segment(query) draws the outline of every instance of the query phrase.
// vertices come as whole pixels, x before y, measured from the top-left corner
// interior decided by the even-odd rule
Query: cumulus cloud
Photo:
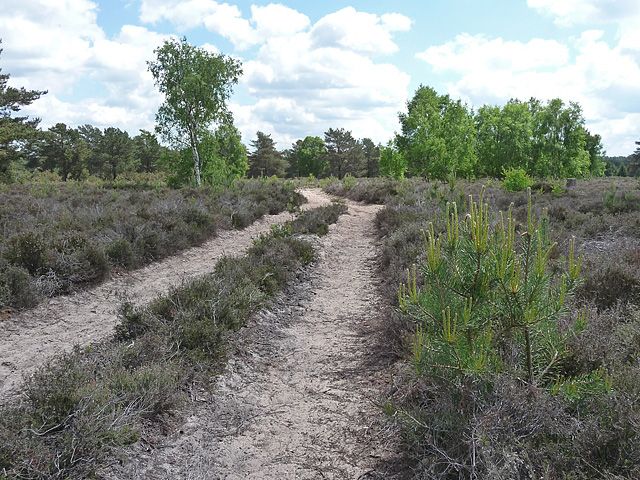
[[[390,53],[397,48],[391,37],[391,32],[404,30],[410,27],[404,16],[397,14],[378,16],[347,8],[325,16],[306,29],[287,35],[271,36],[264,41],[254,58],[246,62],[241,83],[256,100],[254,105],[234,108],[236,119],[245,139],[251,138],[259,128],[267,128],[282,147],[307,134],[320,134],[331,127],[344,127],[352,130],[356,136],[369,136],[378,141],[386,141],[396,128],[397,116],[407,97],[410,77],[393,64],[375,61],[377,55],[384,52]],[[349,36],[358,33],[358,39],[349,40]],[[348,27],[350,23],[356,26],[350,31]]]
[[[146,60],[152,57],[153,51],[166,37],[140,26],[124,25],[114,37],[109,38],[97,23],[97,4],[87,0],[68,0],[64,2],[51,2],[44,0],[24,0],[8,11],[0,12],[0,28],[3,38],[3,68],[12,75],[12,84],[50,91],[44,97],[25,109],[25,113],[42,117],[44,127],[59,122],[75,125],[88,122],[101,127],[115,125],[134,133],[140,128],[153,127],[154,114],[161,100],[146,69]],[[88,90],[88,97],[79,99],[75,91],[81,88]]]
[[[254,99],[253,105],[232,104],[232,110],[245,141],[249,141],[258,129],[268,131],[284,147],[296,139],[311,133],[320,134],[330,127],[352,128],[357,136],[371,136],[380,141],[385,141],[391,136],[396,125],[397,113],[402,107],[408,93],[409,76],[394,65],[373,60],[378,56],[393,54],[399,50],[393,35],[411,29],[412,20],[402,14],[391,12],[380,15],[359,11],[350,6],[326,15],[313,24],[305,14],[281,4],[251,5],[249,18],[245,18],[236,6],[212,0],[142,0],[140,19],[151,24],[165,19],[181,29],[201,26],[228,39],[238,51],[257,46],[257,53],[244,61],[241,84]]]
[[[399,14],[388,14],[382,17],[377,15],[358,11],[351,7],[347,7],[322,17],[312,28],[311,35],[314,45],[319,46],[334,46],[361,52],[388,54],[394,53],[399,49],[392,37],[392,31],[405,31],[410,28],[411,22],[409,18]]]
[[[416,56],[433,66],[434,71],[448,75],[451,79],[446,86],[452,95],[459,96],[476,105],[487,103],[502,103],[511,98],[527,99],[533,96],[543,99],[559,97],[567,101],[579,101],[583,107],[588,126],[595,132],[601,134],[610,153],[615,154],[628,153],[637,134],[630,122],[638,118],[634,112],[640,108],[629,103],[628,98],[640,98],[640,62],[618,45],[612,46],[606,42],[602,31],[589,29],[576,38],[567,46],[552,40],[535,39],[528,42],[516,42],[476,35],[459,35],[453,41],[429,48]]]
[[[140,10],[140,20],[146,23],[156,23],[162,20],[167,20],[181,30],[186,30],[202,26],[212,32],[220,35],[230,41],[236,49],[243,50],[260,43],[266,38],[278,35],[288,35],[293,34],[306,28],[311,23],[307,16],[295,10],[280,4],[269,4],[265,6],[251,5],[251,19],[244,18],[242,12],[236,5],[210,0],[142,0]]]
[[[291,35],[304,30],[310,25],[310,19],[305,15],[293,9],[280,4],[269,4],[265,6],[261,6],[251,5],[251,12],[252,15],[251,20],[259,34],[264,38],[282,35]]]
[[[533,39],[527,42],[509,41],[499,38],[488,38],[482,35],[472,35],[464,33],[459,35],[453,40],[442,45],[430,47],[416,56],[430,64],[436,71],[453,71],[461,73],[482,70],[498,70],[519,71],[552,67],[556,67],[566,64],[569,58],[569,48],[556,40]]]
[[[570,26],[579,24],[623,21],[640,14],[640,3],[636,0],[564,0],[560,1],[554,0],[527,0],[527,5],[531,8],[554,19],[555,23],[561,26]]]

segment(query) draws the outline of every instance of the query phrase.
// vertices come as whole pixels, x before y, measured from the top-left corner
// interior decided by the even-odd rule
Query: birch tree
[[[154,78],[156,85],[165,98],[156,115],[157,129],[163,139],[177,146],[191,148],[195,181],[198,186],[202,183],[202,164],[198,148],[203,135],[214,124],[219,124],[230,119],[227,102],[242,71],[240,62],[225,55],[211,53],[204,49],[193,46],[184,37],[179,40],[173,39],[167,40],[155,50],[156,60],[148,63],[148,68]]]

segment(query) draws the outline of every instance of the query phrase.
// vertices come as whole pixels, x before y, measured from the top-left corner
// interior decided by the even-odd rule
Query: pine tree
[[[281,177],[285,176],[286,162],[281,153],[276,149],[275,144],[271,136],[262,132],[258,131],[256,140],[251,142],[252,153],[249,156],[249,165],[248,176],[253,177],[276,176]]]
[[[327,157],[331,175],[342,179],[345,175],[360,176],[364,174],[366,169],[365,160],[362,144],[353,137],[351,132],[341,128],[337,129],[330,128],[325,134],[325,142],[327,150]]]
[[[0,67],[0,178],[7,176],[11,162],[18,158],[20,148],[24,142],[34,138],[37,134],[36,128],[40,120],[26,116],[15,116],[24,106],[28,106],[42,95],[47,93],[46,91],[28,90],[7,85],[11,75],[3,73]],[[4,51],[0,47],[0,54]]]

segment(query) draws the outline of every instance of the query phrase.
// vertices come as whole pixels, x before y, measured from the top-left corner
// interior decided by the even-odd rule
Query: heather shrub
[[[134,251],[129,241],[123,238],[121,238],[111,242],[106,249],[106,253],[109,260],[112,264],[124,267],[126,268],[134,265]]]
[[[0,240],[0,257],[16,268],[24,268],[32,278],[30,282],[43,297],[67,293],[102,280],[113,266],[123,269],[138,267],[203,242],[221,229],[245,227],[266,213],[277,213],[298,206],[303,200],[290,182],[267,180],[238,181],[226,188],[212,188],[169,190],[149,176],[142,175],[131,180],[123,177],[117,187],[107,182],[80,183],[72,182],[49,182],[7,186],[0,191],[0,226],[5,234]],[[16,292],[5,287],[0,297],[1,305],[28,305],[23,299],[12,299]],[[150,183],[142,182],[145,177]]]
[[[328,234],[328,225],[333,224],[338,220],[339,216],[347,212],[347,206],[343,203],[334,201],[329,205],[317,208],[303,212],[299,215],[291,223],[291,228],[294,233],[305,234],[315,234],[320,236]]]
[[[620,302],[640,304],[640,261],[634,261],[630,258],[623,255],[614,255],[610,254],[592,254],[588,256],[585,265],[584,281],[579,290],[579,296],[586,301],[592,301],[601,309],[611,308]]]
[[[346,178],[341,181],[334,179],[326,179],[327,181],[323,188],[327,193],[348,198],[357,201],[373,204],[383,204],[387,198],[397,194],[400,183],[396,180],[389,178],[376,178],[360,179]]]
[[[0,475],[10,478],[95,478],[99,467],[111,462],[120,447],[137,442],[144,430],[164,421],[184,400],[186,392],[196,381],[201,387],[211,381],[211,374],[219,371],[224,358],[226,340],[233,331],[243,326],[252,313],[262,306],[299,273],[299,269],[314,259],[312,244],[297,238],[290,232],[280,235],[262,235],[243,257],[226,257],[219,261],[214,272],[178,286],[146,306],[123,305],[114,339],[62,355],[38,370],[27,382],[22,399],[0,407]],[[338,220],[325,212],[317,217]]]
[[[34,306],[39,300],[38,292],[33,280],[28,271],[23,268],[8,264],[0,260],[0,305],[8,305],[15,308],[28,308]]]
[[[44,237],[32,231],[18,234],[10,238],[4,256],[13,265],[26,269],[31,275],[35,275],[43,271],[49,263],[48,254],[48,249]]]
[[[605,192],[603,202],[605,208],[612,213],[622,213],[640,210],[640,195],[636,192],[632,193],[627,191],[620,191],[617,185],[614,185]]]
[[[377,223],[383,244],[380,266],[385,283],[400,280],[403,284],[395,299],[398,310],[389,319],[385,338],[395,353],[402,346],[412,369],[395,380],[393,399],[384,408],[399,426],[410,467],[407,478],[636,478],[640,471],[638,443],[640,376],[640,318],[634,293],[638,267],[637,240],[615,240],[630,231],[635,221],[635,212],[611,214],[599,199],[607,184],[602,181],[583,182],[563,195],[509,193],[501,189],[487,188],[482,196],[498,208],[511,205],[508,213],[458,201],[459,188],[479,199],[483,189],[477,184],[458,183],[454,192],[442,187],[416,186],[388,200],[387,206],[378,214]],[[596,221],[607,225],[606,229],[589,226]]]

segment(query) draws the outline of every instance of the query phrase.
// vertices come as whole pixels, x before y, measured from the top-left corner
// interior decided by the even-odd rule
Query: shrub
[[[284,181],[260,180],[238,181],[226,188],[211,188],[171,190],[162,187],[153,175],[134,175],[120,180],[117,187],[102,181],[91,183],[49,182],[7,186],[0,191],[0,221],[4,234],[0,239],[0,256],[13,266],[25,269],[31,277],[30,281],[44,297],[66,293],[101,280],[108,274],[109,264],[124,268],[135,268],[200,243],[220,230],[246,226],[267,212],[276,213],[298,206],[304,200],[294,189],[294,185]],[[0,297],[0,306],[31,304],[22,300],[9,298],[5,287]]]
[[[48,250],[44,237],[32,231],[30,231],[13,236],[9,241],[5,254],[5,258],[11,263],[17,266],[26,269],[31,275],[35,275],[43,271],[48,264]]]
[[[106,253],[109,259],[112,263],[126,268],[134,265],[134,252],[128,240],[121,238],[110,243],[107,248]]]
[[[317,208],[303,212],[291,223],[292,231],[296,233],[305,234],[316,234],[320,236],[328,234],[328,225],[335,223],[341,215],[347,212],[347,207],[344,203],[338,202],[333,202],[329,205]]]
[[[39,297],[29,272],[23,268],[5,264],[0,260],[0,305],[8,305],[15,308],[28,308],[37,304]]]
[[[561,287],[568,260],[559,254],[573,244],[584,260],[574,302],[569,294],[554,319],[536,312],[539,330],[531,338],[535,383],[528,382],[526,337],[522,330],[529,322],[521,322],[508,332],[501,326],[510,309],[505,307],[504,294],[496,293],[495,264],[501,256],[493,247],[480,276],[494,280],[481,283],[492,298],[488,304],[475,299],[471,319],[486,318],[486,322],[464,324],[465,302],[455,298],[473,283],[474,275],[466,275],[474,263],[473,249],[452,257],[447,249],[454,201],[461,208],[458,235],[468,238],[471,232],[462,233],[475,214],[458,201],[463,192],[477,197],[482,191],[480,184],[460,181],[452,192],[438,184],[408,180],[377,215],[377,224],[382,243],[380,270],[389,300],[401,307],[388,319],[385,339],[389,348],[402,353],[412,368],[394,379],[394,398],[384,409],[399,424],[410,470],[405,473],[408,478],[602,478],[637,479],[640,472],[639,422],[640,369],[637,364],[640,326],[635,287],[638,265],[636,225],[640,225],[637,211],[611,212],[603,201],[611,180],[587,180],[561,195],[549,189],[529,195],[488,187],[483,196],[497,208],[511,210],[517,248],[513,258],[525,255],[530,235],[529,221],[548,209],[550,217],[537,223],[558,244],[550,250],[545,268],[550,293]],[[429,255],[439,238],[442,262],[451,268],[436,276],[429,272]],[[501,228],[501,216],[488,210],[490,233]],[[620,191],[633,196],[637,185],[617,179]],[[439,284],[454,286],[439,306]],[[474,340],[489,328],[489,349],[483,350],[483,342]],[[405,282],[401,295],[390,286]],[[511,303],[518,316],[527,310]],[[557,304],[555,295],[546,295],[547,300]],[[474,326],[470,342],[465,331]],[[461,285],[457,277],[468,280]],[[522,280],[518,291],[524,291]]]
[[[514,192],[522,191],[532,186],[533,185],[533,181],[529,176],[525,170],[520,168],[511,168],[504,171],[504,176],[502,184],[507,191]]]
[[[620,192],[617,185],[614,185],[604,193],[603,204],[608,211],[612,213],[621,213],[635,211],[640,209],[640,195],[629,192]]]
[[[564,336],[560,330],[558,320],[577,283],[580,266],[573,253],[573,243],[569,255],[567,272],[554,282],[548,264],[552,246],[547,237],[547,221],[535,219],[530,199],[527,228],[519,239],[516,235],[516,225],[511,212],[501,216],[494,225],[489,217],[489,207],[480,196],[478,204],[470,199],[469,214],[465,220],[459,220],[456,203],[452,204],[447,213],[446,234],[437,236],[432,223],[428,232],[424,263],[422,267],[424,288],[417,288],[414,272],[408,283],[402,285],[399,296],[401,310],[416,315],[418,328],[414,346],[414,364],[419,374],[436,371],[436,375],[446,378],[478,377],[503,370],[509,371],[533,385],[548,385],[562,373],[561,364],[567,353]]]
[[[241,327],[252,314],[296,276],[300,268],[313,260],[315,252],[309,243],[291,236],[291,232],[281,235],[264,235],[240,258],[227,257],[218,262],[215,272],[178,286],[144,307],[123,306],[114,339],[61,356],[39,369],[26,385],[23,400],[0,407],[0,476],[10,478],[95,478],[98,467],[109,461],[117,448],[137,441],[143,428],[173,412],[182,401],[187,382],[202,381],[220,369],[226,339],[231,332]],[[326,213],[313,216],[325,217]]]
[[[593,302],[601,309],[611,308],[619,302],[626,303],[631,302],[640,304],[640,261],[633,262],[621,255],[616,255],[613,259],[610,255],[589,255],[586,266],[585,280],[579,290],[579,295],[582,299]]]

